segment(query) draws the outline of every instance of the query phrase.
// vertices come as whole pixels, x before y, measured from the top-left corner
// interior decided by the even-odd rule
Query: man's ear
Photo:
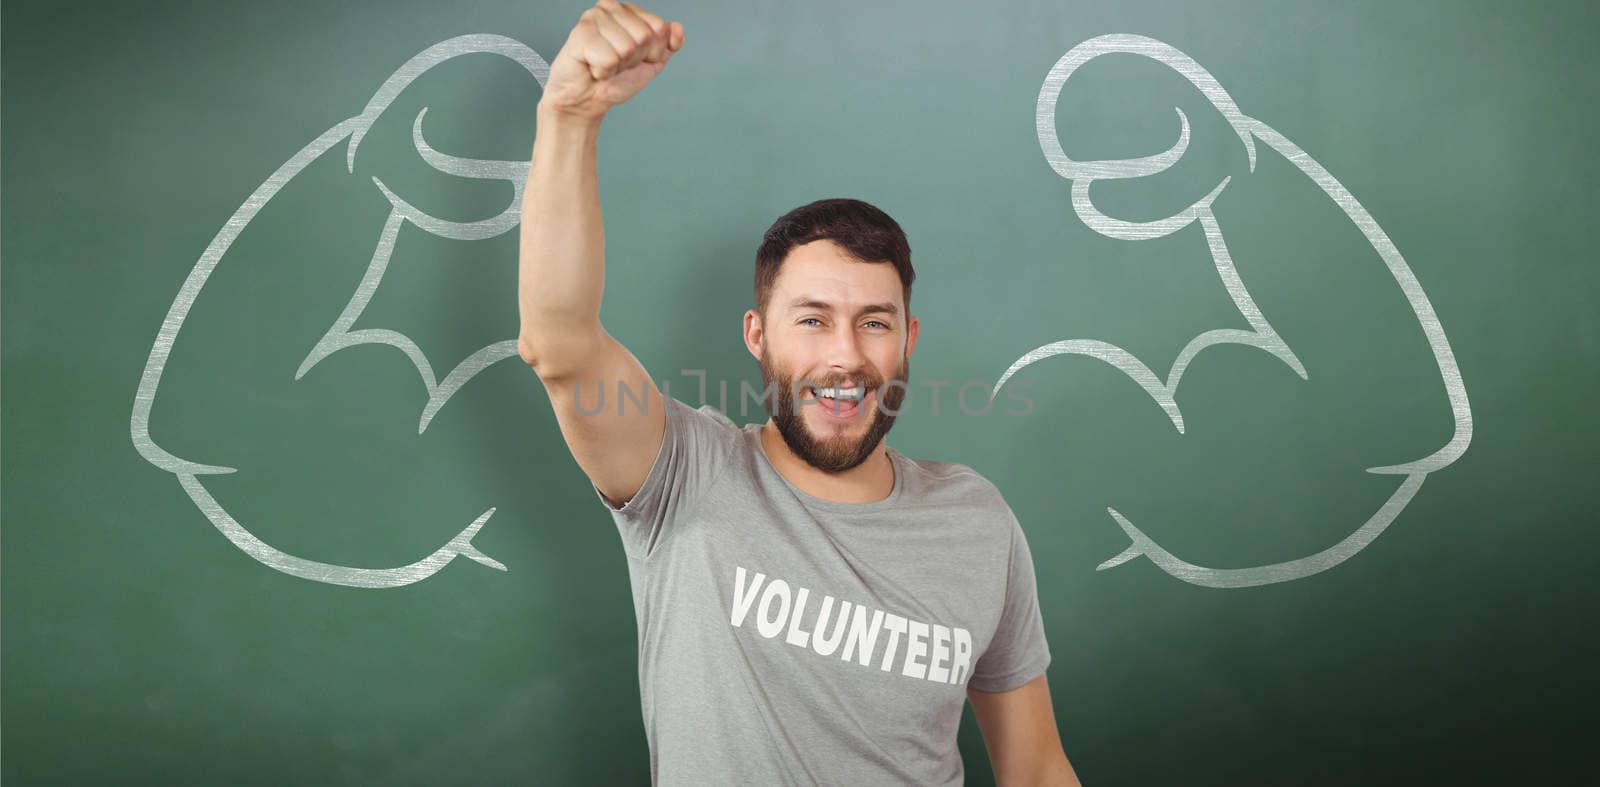
[[[905,355],[908,360],[914,349],[920,329],[920,323],[918,319],[915,315],[908,315],[907,328],[907,339]]]
[[[764,329],[760,313],[754,309],[750,309],[744,314],[743,331],[744,339],[748,350],[758,361],[761,355],[760,350]]]

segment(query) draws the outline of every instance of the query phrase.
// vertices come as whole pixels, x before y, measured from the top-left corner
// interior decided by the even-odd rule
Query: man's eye
[[[809,322],[821,322],[817,318],[811,317],[813,318],[805,318],[801,320],[801,325]]]
[[[875,324],[887,329],[889,326],[885,323],[880,321],[874,320],[867,324]]]

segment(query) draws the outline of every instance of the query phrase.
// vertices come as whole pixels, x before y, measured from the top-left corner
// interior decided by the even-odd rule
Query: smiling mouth
[[[862,411],[867,394],[863,387],[857,386],[852,388],[844,389],[833,387],[808,388],[807,394],[821,407],[818,408],[826,419],[840,421],[853,419]]]

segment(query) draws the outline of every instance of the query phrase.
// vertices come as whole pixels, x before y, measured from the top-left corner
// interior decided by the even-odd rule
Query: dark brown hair
[[[901,280],[906,314],[910,312],[911,289],[915,276],[911,261],[909,243],[900,226],[883,211],[864,201],[846,198],[834,198],[815,201],[784,214],[767,230],[757,252],[754,285],[756,309],[764,315],[783,261],[795,247],[821,239],[832,240],[859,262],[893,264]]]

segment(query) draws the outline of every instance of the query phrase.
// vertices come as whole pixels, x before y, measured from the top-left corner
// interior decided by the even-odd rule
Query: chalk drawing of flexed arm
[[[1179,139],[1168,151],[1137,159],[1075,161],[1066,155],[1056,134],[1056,101],[1067,79],[1081,66],[1100,55],[1119,53],[1140,55],[1170,67],[1196,87],[1223,116],[1246,150],[1250,171],[1255,172],[1258,140],[1296,167],[1327,196],[1365,237],[1404,295],[1426,337],[1445,388],[1454,422],[1453,438],[1431,454],[1405,463],[1366,468],[1369,473],[1403,476],[1386,502],[1346,538],[1320,552],[1295,560],[1246,568],[1222,569],[1194,565],[1168,552],[1112,507],[1106,510],[1131,539],[1132,546],[1098,566],[1102,571],[1144,555],[1172,577],[1204,587],[1234,588],[1288,581],[1316,574],[1343,562],[1367,546],[1390,525],[1416,493],[1427,474],[1451,464],[1465,452],[1472,435],[1472,417],[1465,387],[1446,336],[1424,291],[1396,247],[1365,208],[1328,171],[1295,144],[1263,122],[1243,114],[1217,80],[1189,56],[1163,42],[1139,35],[1115,34],[1096,37],[1073,47],[1049,70],[1036,105],[1037,136],[1047,162],[1060,175],[1071,182],[1072,208],[1088,228],[1114,239],[1137,241],[1163,237],[1198,222],[1203,229],[1207,250],[1233,303],[1250,328],[1209,330],[1189,340],[1163,378],[1122,347],[1098,340],[1078,339],[1053,342],[1028,351],[1003,373],[994,387],[994,395],[1020,369],[1054,355],[1075,354],[1097,358],[1127,375],[1155,401],[1181,435],[1185,422],[1175,397],[1183,372],[1203,349],[1224,343],[1254,347],[1278,359],[1302,379],[1309,379],[1307,368],[1275,330],[1254,301],[1235,268],[1212,205],[1232,179],[1226,178],[1199,200],[1173,216],[1146,222],[1126,221],[1102,214],[1091,201],[1091,187],[1097,181],[1145,177],[1167,170],[1184,155],[1190,140],[1189,120],[1178,108]]]
[[[204,251],[177,294],[160,329],[140,381],[130,424],[133,443],[146,461],[173,474],[201,512],[239,549],[271,568],[302,579],[360,588],[383,588],[407,585],[436,574],[459,555],[504,572],[506,566],[475,548],[471,541],[496,510],[491,506],[445,544],[427,556],[401,567],[374,569],[328,564],[288,554],[262,541],[236,520],[201,482],[201,476],[236,472],[236,468],[193,461],[174,455],[156,444],[149,432],[150,415],[168,357],[185,320],[211,273],[265,205],[310,165],[341,144],[346,143],[345,168],[352,175],[359,143],[401,91],[434,66],[464,54],[484,53],[502,56],[520,65],[543,87],[550,71],[545,59],[523,44],[501,35],[463,35],[434,45],[412,57],[383,82],[361,112],[332,126],[285,161],[240,205]],[[412,142],[419,156],[436,171],[460,177],[509,181],[514,192],[509,205],[497,215],[480,221],[458,222],[436,218],[408,203],[376,176],[370,180],[391,206],[365,273],[348,304],[294,372],[295,381],[338,350],[365,344],[388,345],[400,350],[415,366],[428,395],[417,425],[420,435],[443,405],[471,379],[492,364],[518,355],[514,337],[477,349],[438,380],[431,363],[411,338],[393,329],[352,329],[380,285],[401,229],[408,222],[432,234],[461,241],[492,238],[517,226],[529,162],[465,159],[437,151],[422,136],[425,106],[412,121]]]

